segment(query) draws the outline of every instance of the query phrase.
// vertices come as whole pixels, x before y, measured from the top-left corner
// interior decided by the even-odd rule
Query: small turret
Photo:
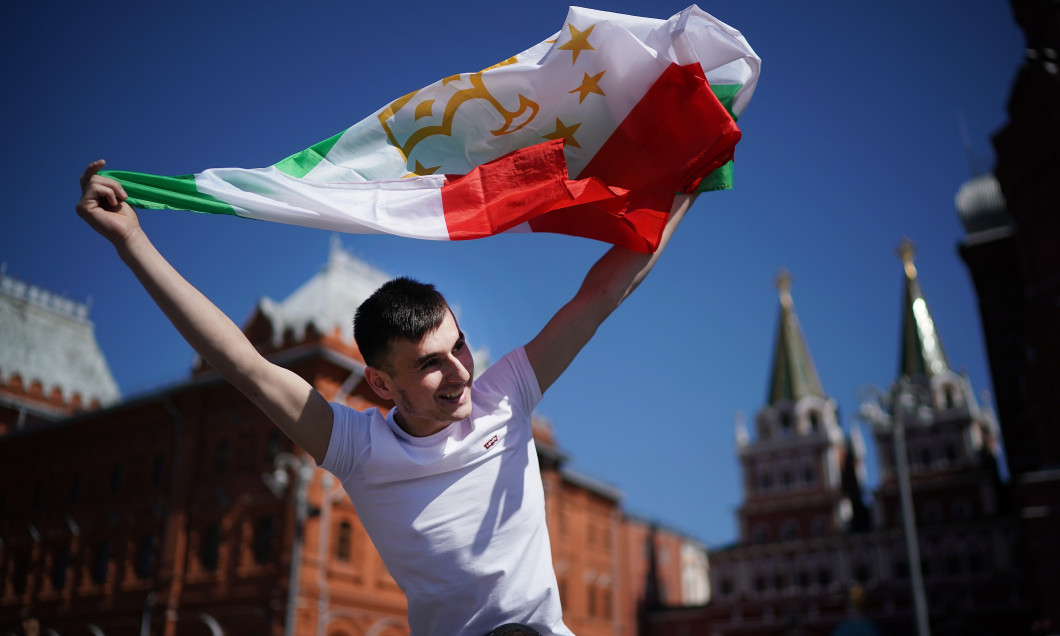
[[[914,262],[915,245],[907,239],[902,239],[897,252],[903,262],[905,274],[902,308],[902,322],[899,376],[920,381],[927,380],[950,372],[950,366],[927,304],[920,287]]]
[[[776,406],[783,401],[796,402],[807,396],[824,397],[824,393],[801,329],[790,292],[791,284],[791,275],[782,269],[778,274],[776,280],[781,305],[767,404]]]

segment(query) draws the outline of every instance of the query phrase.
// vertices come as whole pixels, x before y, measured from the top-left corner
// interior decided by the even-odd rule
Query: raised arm
[[[186,341],[227,380],[252,401],[297,444],[318,461],[322,461],[329,445],[332,423],[332,411],[326,400],[302,378],[290,371],[271,363],[261,356],[236,325],[210,301],[188,282],[166,261],[149,240],[140,225],[135,211],[125,202],[126,194],[119,183],[96,174],[105,164],[100,160],[89,165],[81,178],[82,196],[77,205],[78,214],[114,245],[120,256]]]
[[[643,254],[618,246],[611,248],[591,267],[576,295],[553,316],[538,335],[525,346],[527,357],[536,374],[541,391],[545,392],[562,374],[608,316],[619,306],[650,272],[686,211],[695,200],[696,195],[678,195],[657,249],[653,254]]]

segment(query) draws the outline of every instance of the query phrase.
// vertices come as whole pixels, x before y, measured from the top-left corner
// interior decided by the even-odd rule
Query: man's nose
[[[447,366],[447,379],[462,382],[467,382],[470,378],[470,373],[463,361],[458,357],[454,355],[450,355],[448,359],[449,363]]]

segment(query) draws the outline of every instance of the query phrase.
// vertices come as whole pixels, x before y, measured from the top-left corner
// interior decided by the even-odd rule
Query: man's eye
[[[464,340],[459,340],[454,346],[454,351],[460,351],[464,348],[466,344]]]

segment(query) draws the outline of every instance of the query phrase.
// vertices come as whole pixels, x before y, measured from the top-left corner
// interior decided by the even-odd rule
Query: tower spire
[[[786,270],[781,269],[776,278],[776,285],[779,293],[780,311],[768,398],[768,404],[774,405],[783,400],[797,401],[808,395],[824,397],[824,393],[795,312],[792,297],[790,292],[792,277]]]
[[[915,246],[908,238],[903,238],[897,249],[897,253],[903,264],[905,276],[903,296],[901,346],[899,376],[912,378],[919,377],[932,377],[948,371],[950,367],[932,318],[918,281],[917,271],[914,264]]]

